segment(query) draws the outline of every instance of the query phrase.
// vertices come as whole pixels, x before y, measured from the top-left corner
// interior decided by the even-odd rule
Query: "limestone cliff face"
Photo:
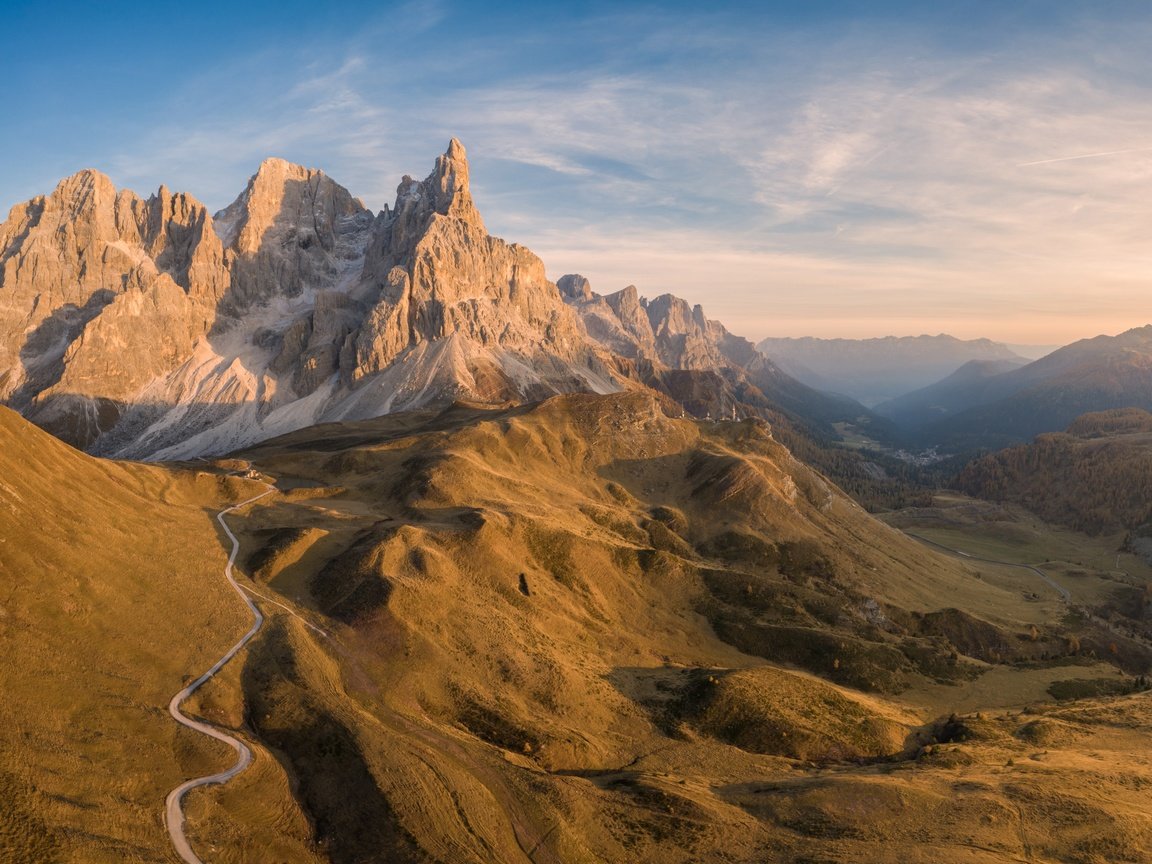
[[[146,201],[126,190],[117,193],[108,177],[87,169],[61,182],[53,193],[14,208],[0,233],[0,397],[46,427],[59,431],[59,419],[66,416],[69,439],[86,445],[119,416],[119,407],[149,381],[173,368],[190,350],[195,339],[215,317],[215,306],[227,289],[228,279],[221,246],[205,208],[191,196],[171,193],[164,187]],[[78,404],[85,405],[86,420],[73,418]]]
[[[385,369],[402,351],[420,344],[457,335],[485,347],[530,355],[544,352],[567,360],[592,359],[579,317],[563,301],[556,287],[546,279],[543,262],[526,248],[489,236],[470,196],[468,164],[463,146],[454,138],[445,154],[438,158],[434,171],[422,182],[405,176],[398,188],[395,210],[382,213],[365,262],[365,278],[379,294],[367,322],[350,348],[344,379],[350,384]]]
[[[615,354],[644,363],[655,364],[675,370],[696,370],[715,369],[727,366],[743,367],[764,360],[750,341],[731,335],[719,322],[708,319],[700,305],[693,306],[669,293],[650,300],[640,297],[634,285],[605,296],[594,293],[586,278],[576,275],[566,275],[560,279],[564,297],[579,312],[589,335]]]
[[[782,409],[804,417],[814,417],[822,421],[852,416],[861,406],[820,393],[788,376],[746,339],[729,333],[723,325],[706,317],[701,307],[666,293],[651,300],[641,297],[634,285],[604,296],[595,293],[585,277],[572,274],[561,277],[557,283],[566,302],[579,313],[589,337],[616,358],[620,374],[668,395],[694,415],[719,417],[759,415]]]
[[[296,297],[306,291],[332,288],[358,271],[373,216],[349,191],[319,170],[306,168],[273,157],[264,161],[243,192],[233,203],[215,215],[215,227],[227,250],[232,281],[230,290],[221,311],[227,318],[241,317],[247,310],[276,296]]]
[[[648,385],[676,395],[696,413],[727,412],[739,395],[748,405],[752,374],[778,373],[753,347],[675,296],[643,300],[633,286],[603,298],[580,276],[549,282],[542,261],[526,248],[489,235],[472,197],[466,151],[455,138],[424,180],[403,177],[393,206],[373,215],[346,189],[322,172],[276,159],[265,160],[237,199],[213,217],[192,197],[163,188],[145,201],[91,170],[67,179],[50,195],[16,207],[0,228],[0,399],[66,439],[96,453],[133,458],[182,458],[226,451],[313,423],[367,417],[463,399],[489,402],[530,401],[569,391],[609,392]]]
[[[70,441],[98,453],[135,457],[218,452],[320,420],[367,416],[461,398],[491,401],[534,399],[572,390],[612,391],[626,384],[611,358],[585,331],[581,318],[546,277],[542,262],[528,250],[489,235],[472,198],[465,149],[454,139],[426,179],[401,181],[394,207],[375,215],[325,173],[276,159],[266,159],[234,202],[212,217],[194,198],[162,188],[146,201],[90,170],[67,179],[50,195],[15,207],[0,231],[0,399]]]

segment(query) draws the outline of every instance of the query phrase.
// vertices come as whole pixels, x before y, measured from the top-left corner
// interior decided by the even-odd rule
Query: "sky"
[[[465,2],[461,0],[386,2],[11,3],[0,0],[0,215],[81,168],[94,167],[144,196],[166,183],[219,210],[239,193],[262,159],[273,155],[322,169],[375,210],[393,202],[402,175],[426,176],[453,135],[468,148],[474,197],[491,233],[527,246],[543,258],[550,278],[580,272],[603,294],[634,283],[644,296],[677,293],[743,336],[869,337],[926,333],[1050,345],[1152,323],[1152,4],[1141,2],[808,0],[804,2]]]

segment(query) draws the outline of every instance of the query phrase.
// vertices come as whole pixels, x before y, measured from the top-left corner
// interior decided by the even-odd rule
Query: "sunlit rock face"
[[[179,364],[215,319],[217,305],[228,289],[229,277],[223,250],[205,207],[186,193],[171,194],[164,186],[146,201],[127,190],[117,191],[107,176],[87,169],[62,181],[51,194],[14,207],[0,231],[0,398],[76,444],[91,445],[119,421],[123,408],[147,385]]]
[[[461,400],[493,404],[532,401],[567,392],[606,393],[647,386],[662,391],[699,415],[765,410],[774,397],[793,398],[777,385],[797,386],[746,342],[672,294],[645,300],[633,286],[601,297],[584,277],[571,274],[551,283],[541,260],[527,248],[490,236],[472,198],[465,148],[454,138],[426,179],[402,178],[393,205],[375,214],[324,172],[273,158],[264,161],[237,198],[213,217],[191,196],[162,189],[145,201],[92,170],[64,180],[52,194],[15,207],[0,232],[0,399],[66,440],[97,454],[133,458],[187,458],[224,452],[317,422],[358,419]]]
[[[278,159],[266,159],[240,196],[213,217],[191,196],[162,189],[145,201],[92,170],[65,179],[51,195],[17,206],[0,230],[0,399],[67,440],[98,453],[134,457],[192,456],[221,451],[322,420],[370,416],[457,399],[496,401],[539,399],[557,392],[618,390],[624,381],[528,249],[490,236],[471,197],[466,150],[455,138],[425,180],[402,180],[394,206],[375,215],[326,174]]]

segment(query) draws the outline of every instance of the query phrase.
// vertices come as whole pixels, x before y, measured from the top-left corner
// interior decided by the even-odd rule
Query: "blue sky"
[[[1150,323],[1152,195],[1152,11],[1143,3],[1012,2],[480,3],[422,0],[400,3],[244,3],[240,9],[206,0],[196,4],[1,4],[0,69],[5,83],[0,141],[0,209],[52,189],[59,178],[92,166],[145,196],[164,183],[220,209],[234,197],[262,159],[272,154],[323,169],[375,209],[391,202],[402,174],[424,176],[453,134],[466,144],[472,165],[474,195],[491,231],[540,253],[552,278],[580,271],[604,294],[632,283],[650,297],[668,290],[689,299],[742,335],[874,336],[934,333],[1051,344]]]

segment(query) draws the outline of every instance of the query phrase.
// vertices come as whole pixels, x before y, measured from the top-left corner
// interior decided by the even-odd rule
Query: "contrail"
[[[1126,154],[1152,151],[1152,147],[1142,147],[1140,148],[1135,148],[1078,155],[1063,157],[1020,163],[1015,167],[1027,167],[1061,162]]]

